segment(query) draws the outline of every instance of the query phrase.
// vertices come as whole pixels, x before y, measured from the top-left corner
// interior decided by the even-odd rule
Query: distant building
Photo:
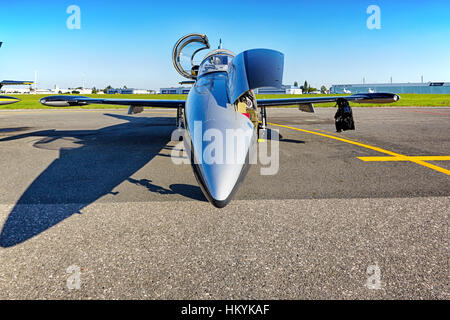
[[[152,90],[142,89],[126,88],[128,89],[109,89],[107,90],[107,94],[152,94],[156,93]]]
[[[255,94],[302,94],[302,89],[296,86],[290,85],[284,85],[280,88],[275,88],[271,87],[259,88],[254,90]]]
[[[84,88],[82,89],[74,89],[71,91],[77,91],[81,93],[79,94],[92,94],[93,89],[92,91],[92,89]]]
[[[79,92],[78,94],[80,94],[87,95],[92,94],[93,89],[83,88],[66,88],[68,89],[61,88],[60,89],[58,85],[55,85],[53,90],[51,90],[51,93],[58,94],[70,94],[74,91]]]
[[[354,94],[359,93],[387,92],[397,93],[401,94],[402,93],[430,94],[450,94],[450,82],[429,82],[425,83],[395,83],[373,84],[351,84],[333,85],[331,88],[331,93],[334,94],[350,93]]]
[[[52,90],[48,89],[38,89],[40,88],[37,89],[32,91],[32,94],[43,95],[48,94],[52,94],[53,92]]]
[[[25,88],[9,87],[4,87],[2,91],[3,92],[6,94],[30,94],[31,92],[31,88],[29,87]]]
[[[295,86],[289,85],[283,85],[281,89],[275,88],[262,88],[256,89],[254,90],[255,94],[302,94],[302,89],[299,88]],[[169,88],[161,88],[160,90],[160,94],[188,94],[191,88],[189,87],[171,87]]]
[[[191,88],[189,87],[173,87],[169,88],[161,88],[160,90],[160,94],[187,94],[189,93]]]

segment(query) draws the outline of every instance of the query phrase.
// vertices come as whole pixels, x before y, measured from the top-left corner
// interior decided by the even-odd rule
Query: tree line
[[[318,91],[318,89],[314,87],[311,87],[306,80],[305,80],[304,84],[299,88],[303,90],[301,91],[304,93],[309,93]],[[322,85],[320,91],[323,94],[325,94],[329,91],[328,90],[325,85]],[[298,81],[295,81],[294,84],[295,87],[299,87]]]

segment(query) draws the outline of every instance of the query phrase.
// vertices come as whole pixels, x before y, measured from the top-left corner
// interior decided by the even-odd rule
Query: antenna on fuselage
[[[219,42],[219,46],[218,49],[222,49],[222,41],[220,38]]]

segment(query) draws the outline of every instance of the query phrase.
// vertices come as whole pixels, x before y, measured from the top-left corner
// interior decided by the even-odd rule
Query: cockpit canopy
[[[222,49],[218,49],[209,53],[204,59],[200,65],[199,69],[198,76],[201,76],[208,73],[215,72],[228,72],[228,67],[235,55],[231,52],[227,50]]]
[[[176,70],[184,77],[191,79],[197,79],[198,76],[213,72],[228,71],[228,67],[235,54],[227,50],[221,49],[214,50],[206,55],[202,60],[198,53],[203,50],[210,48],[209,42],[207,36],[203,34],[192,33],[181,38],[176,44],[173,50],[173,63]]]
[[[173,63],[176,70],[184,77],[192,79],[196,79],[197,77],[199,65],[201,60],[196,60],[196,55],[201,51],[210,48],[209,42],[207,36],[203,34],[192,33],[185,36],[180,39],[176,44],[173,50]]]

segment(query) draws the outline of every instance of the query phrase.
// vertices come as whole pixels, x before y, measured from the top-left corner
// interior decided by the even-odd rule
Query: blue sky
[[[361,83],[364,76],[367,82],[389,82],[392,75],[394,82],[418,82],[423,74],[425,81],[450,81],[450,0],[411,1],[327,1],[263,1],[172,1],[87,1],[83,0],[61,1],[36,1],[26,0],[2,3],[0,13],[0,41],[5,41],[0,53],[0,79],[33,80],[35,69],[39,75],[39,88],[49,88],[57,84],[61,87],[81,86],[84,73],[87,87],[96,86],[100,88],[110,85],[116,87],[157,88],[176,85],[182,79],[172,67],[171,52],[174,44],[182,35],[193,32],[206,33],[214,47],[222,37],[224,47],[237,53],[251,48],[269,48],[279,50],[285,54],[284,84],[307,81],[316,86],[344,83]],[[81,8],[81,30],[70,30],[66,28],[67,8],[72,4]],[[369,16],[366,12],[368,5],[378,5],[381,10],[381,30],[369,30],[365,24]]]

